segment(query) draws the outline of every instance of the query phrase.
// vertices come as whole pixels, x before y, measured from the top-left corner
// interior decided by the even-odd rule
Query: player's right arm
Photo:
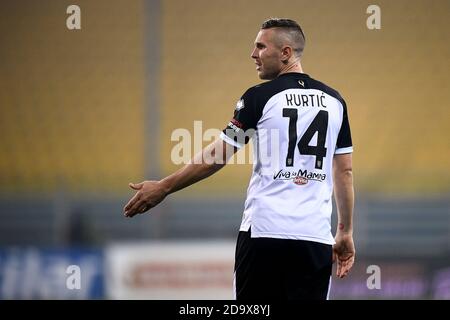
[[[124,208],[124,215],[128,217],[133,217],[134,215],[143,213],[154,207],[162,201],[168,195],[191,185],[210,176],[221,169],[229,159],[238,150],[221,139],[218,139],[192,158],[190,162],[180,169],[160,181],[145,181],[138,184],[134,184],[130,183],[130,187],[137,191]]]
[[[221,138],[217,140],[204,149],[198,154],[186,165],[171,175],[159,181],[145,181],[138,184],[130,184],[131,188],[137,191],[124,208],[124,215],[128,217],[143,213],[160,203],[168,195],[191,185],[210,176],[222,168],[235,152],[249,141],[254,131],[261,112],[256,112],[256,99],[255,88],[249,88],[244,94],[238,102],[235,109],[233,117],[226,128],[222,131]]]

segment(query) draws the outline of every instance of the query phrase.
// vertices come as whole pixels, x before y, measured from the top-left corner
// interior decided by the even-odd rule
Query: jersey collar
[[[310,78],[308,74],[304,73],[294,72],[286,72],[288,73],[284,73],[278,76],[279,79],[279,77],[290,76],[294,76],[306,78]]]

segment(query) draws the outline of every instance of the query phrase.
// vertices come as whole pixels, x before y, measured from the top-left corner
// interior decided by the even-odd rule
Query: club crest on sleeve
[[[238,111],[244,108],[245,107],[244,102],[244,101],[245,100],[241,99],[237,102],[236,107],[236,111]]]

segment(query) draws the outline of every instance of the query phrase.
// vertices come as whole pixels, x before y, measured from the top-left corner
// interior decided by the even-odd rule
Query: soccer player
[[[305,44],[305,36],[300,26],[295,21],[287,19],[269,19],[263,23],[255,41],[255,46],[251,56],[255,63],[259,78],[268,81],[248,89],[238,102],[232,119],[218,140],[208,146],[181,169],[159,181],[146,181],[136,184],[130,183],[130,187],[137,191],[124,208],[124,216],[131,217],[143,213],[160,203],[166,196],[205,178],[220,170],[235,152],[253,138],[256,159],[248,189],[244,212],[236,245],[234,291],[236,299],[327,299],[328,295],[333,261],[337,260],[337,277],[342,278],[346,276],[354,263],[355,251],[352,234],[353,228],[352,220],[354,201],[352,170],[352,142],[346,104],[337,91],[303,73],[301,59]],[[331,232],[332,195],[333,189],[338,211],[338,225],[334,239]]]

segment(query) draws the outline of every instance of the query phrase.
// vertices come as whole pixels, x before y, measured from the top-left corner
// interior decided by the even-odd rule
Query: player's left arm
[[[353,220],[354,198],[354,193],[352,167],[352,153],[346,154],[338,154],[334,156],[333,174],[334,178],[334,194],[337,207],[338,217],[338,226],[335,237],[335,244],[333,247],[333,251],[334,257],[337,261],[337,266],[336,275],[340,278],[345,277],[353,266],[355,257],[355,248],[353,238]]]
[[[336,144],[335,154],[333,158],[333,169],[334,195],[337,207],[338,217],[338,226],[335,237],[335,244],[333,247],[333,255],[335,260],[337,260],[337,268],[336,273],[338,277],[342,278],[346,276],[352,267],[355,259],[355,248],[353,238],[353,220],[354,198],[353,176],[352,163],[352,155],[353,147],[349,122],[347,111],[347,107],[345,102],[342,98],[343,116],[342,123]]]
[[[133,217],[134,215],[143,213],[156,206],[170,194],[189,186],[210,176],[218,171],[225,166],[226,162],[233,156],[237,149],[221,139],[219,139],[209,145],[191,159],[189,163],[172,174],[159,181],[146,181],[136,184],[130,183],[129,186],[133,189],[137,191],[124,208],[124,215],[128,217]]]

